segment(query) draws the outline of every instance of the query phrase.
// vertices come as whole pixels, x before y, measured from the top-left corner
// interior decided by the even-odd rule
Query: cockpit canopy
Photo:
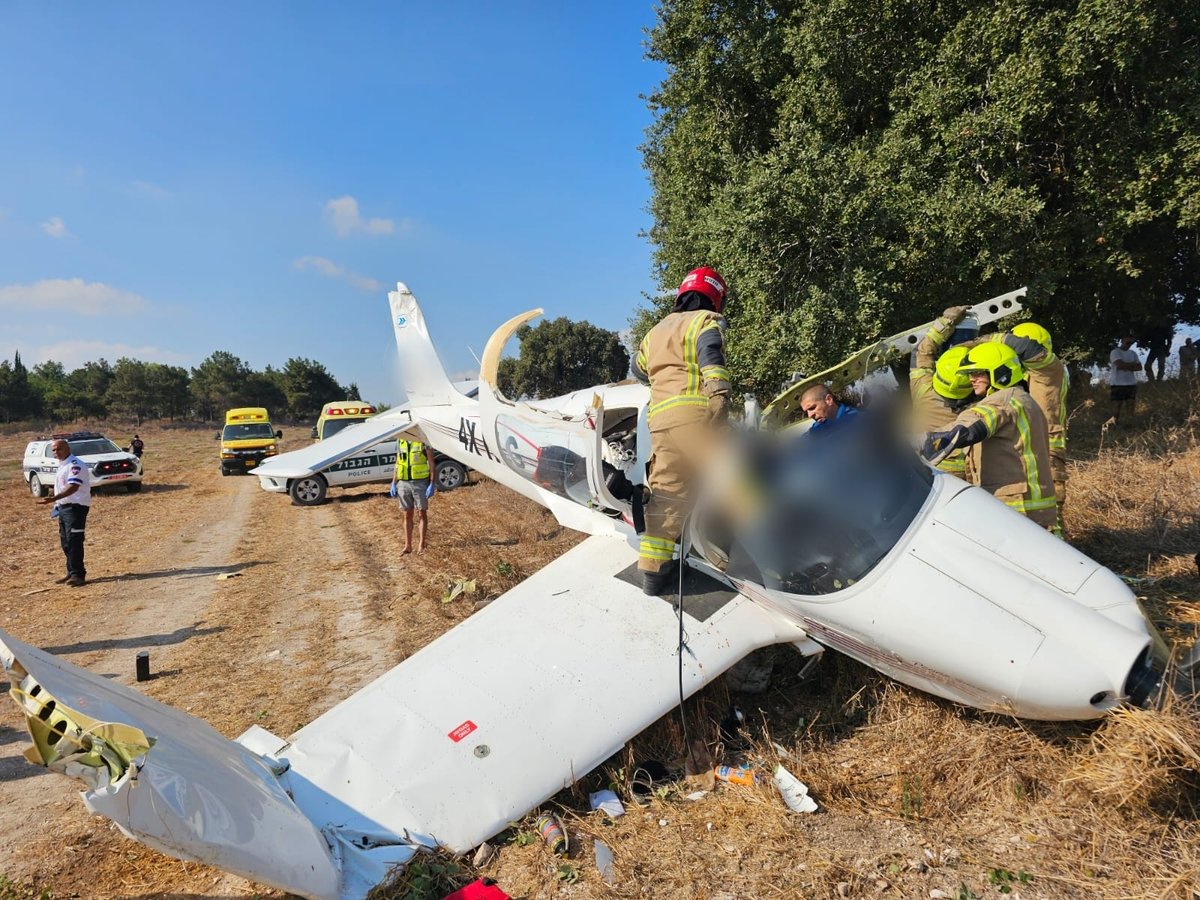
[[[887,423],[865,413],[813,434],[750,435],[743,458],[742,490],[749,496],[748,513],[726,518],[723,527],[733,540],[724,542],[729,546],[728,575],[789,593],[808,595],[830,594],[847,588],[863,577],[893,549],[928,497],[934,473],[888,429]]]

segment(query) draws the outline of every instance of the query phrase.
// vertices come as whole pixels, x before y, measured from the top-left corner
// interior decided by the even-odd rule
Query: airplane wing
[[[380,442],[394,439],[403,433],[412,431],[418,427],[405,409],[395,409],[347,427],[331,437],[308,446],[269,458],[252,471],[254,475],[288,479],[304,477],[319,471]]]
[[[53,694],[62,706],[87,709],[103,696],[99,719],[136,726],[157,742],[145,754],[140,780],[152,804],[170,805],[152,795],[161,790],[192,815],[188,822],[171,820],[168,841],[155,823],[133,818],[119,801],[100,806],[88,790],[84,798],[134,837],[178,857],[201,859],[307,897],[361,896],[393,866],[433,843],[464,853],[595,767],[679,702],[676,610],[670,601],[642,595],[636,575],[636,551],[622,538],[596,534],[286,740],[254,727],[238,739],[283,773],[273,780],[260,759],[230,741],[195,766],[179,754],[204,736],[204,747],[221,742],[206,724],[12,641],[18,664],[53,682]],[[788,641],[814,647],[800,627],[712,581],[687,581],[684,602],[687,647],[683,657],[683,694],[689,697],[757,647]],[[302,872],[329,856],[338,872],[338,887],[332,891],[326,872]],[[236,843],[241,855],[217,854],[212,847]],[[327,847],[312,849],[312,834],[321,834]]]

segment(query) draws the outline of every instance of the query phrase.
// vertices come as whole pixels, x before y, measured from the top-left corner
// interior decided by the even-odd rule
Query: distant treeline
[[[281,370],[269,366],[258,372],[229,352],[218,350],[193,369],[123,358],[112,365],[102,358],[67,373],[62,363],[48,361],[27,369],[17,352],[11,361],[0,361],[0,422],[31,421],[66,422],[87,418],[126,416],[137,420],[165,418],[215,420],[228,408],[239,406],[265,406],[275,418],[302,421],[316,419],[323,404],[336,399],[361,399],[355,382],[342,387],[319,362],[302,358],[290,358]]]

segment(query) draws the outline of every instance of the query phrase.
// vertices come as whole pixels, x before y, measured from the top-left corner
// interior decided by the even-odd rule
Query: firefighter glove
[[[955,448],[965,443],[969,431],[965,426],[955,425],[951,430],[940,432],[930,432],[927,436],[921,451],[924,458],[935,464],[943,459]]]
[[[725,393],[710,395],[708,399],[708,406],[710,418],[713,424],[720,425],[724,424],[728,418],[729,408],[728,396]]]
[[[969,307],[965,306],[955,306],[944,309],[943,316],[952,324],[958,324],[965,316],[968,311]]]

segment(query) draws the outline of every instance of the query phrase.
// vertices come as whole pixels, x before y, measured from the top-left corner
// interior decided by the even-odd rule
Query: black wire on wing
[[[689,759],[694,771],[699,772],[688,730],[684,701],[683,672],[683,654],[686,647],[686,635],[684,623],[683,596],[682,592],[686,551],[687,547],[685,539],[687,522],[686,518],[681,529],[680,546],[680,555],[678,567],[677,599],[678,637],[677,649],[678,669],[679,712],[683,735]]]

